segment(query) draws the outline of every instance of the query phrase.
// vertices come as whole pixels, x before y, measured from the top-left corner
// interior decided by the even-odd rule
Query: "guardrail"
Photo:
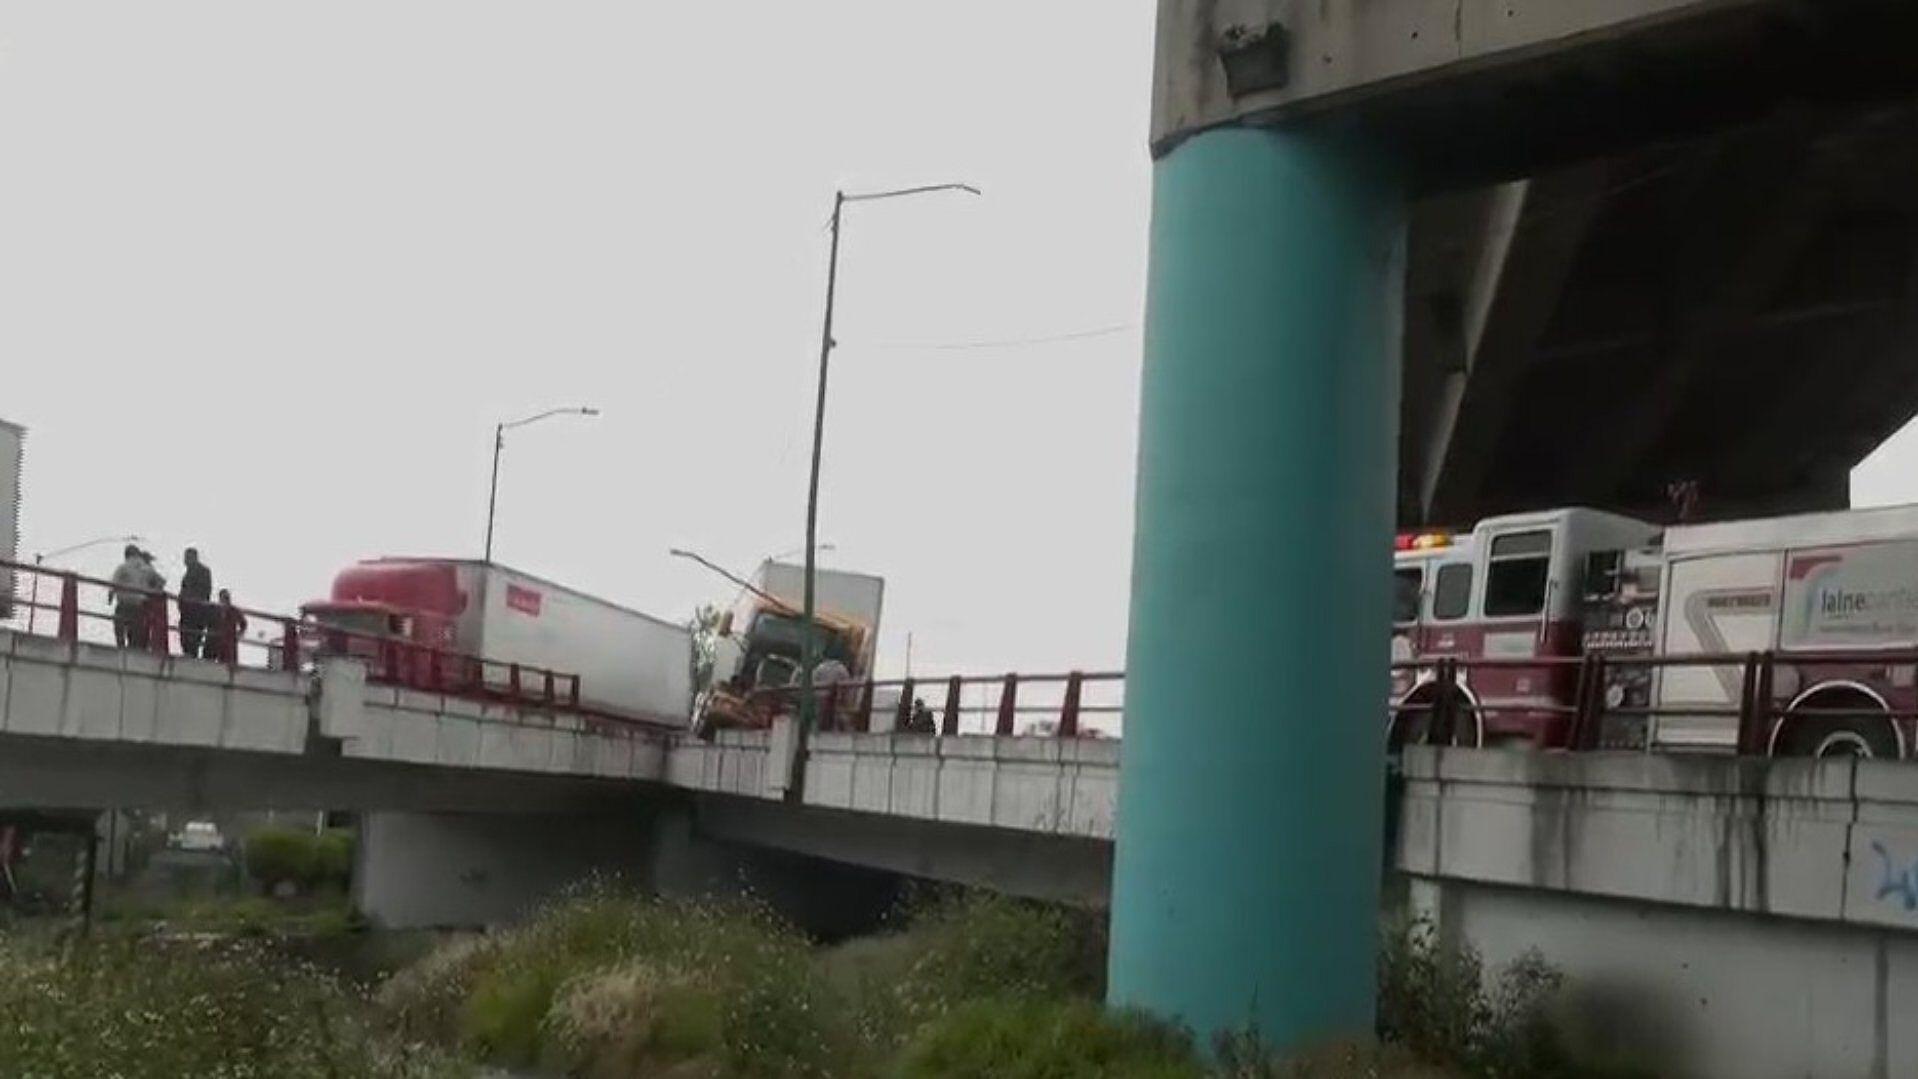
[[[0,570],[29,577],[30,588],[15,588],[14,607],[26,612],[24,633],[133,648],[159,655],[187,655],[186,642],[209,641],[212,655],[196,657],[233,666],[286,671],[302,671],[310,656],[346,655],[366,662],[368,682],[548,709],[564,709],[611,721],[657,726],[642,720],[581,708],[579,675],[448,650],[398,637],[345,628],[317,620],[208,601],[192,600],[161,590],[116,586],[110,581],[46,567],[0,560]],[[137,595],[142,598],[132,605],[107,602],[106,596]],[[246,637],[241,627],[273,627],[262,637]],[[100,610],[81,601],[101,594]],[[41,599],[43,581],[49,582],[50,602]],[[196,620],[170,616],[171,612],[198,614]],[[131,616],[115,617],[121,607],[132,607]],[[88,635],[84,627],[110,627]],[[38,631],[50,623],[52,634]]]
[[[1088,687],[1123,683],[1123,671],[1073,672],[1054,674],[1008,674],[983,676],[952,676],[932,679],[908,678],[837,682],[814,688],[821,730],[870,731],[880,690],[898,689],[897,703],[891,706],[894,731],[954,736],[961,733],[961,717],[968,715],[992,715],[992,733],[1005,737],[1018,733],[1019,716],[1050,716],[1054,722],[1049,734],[1063,738],[1105,736],[1081,723],[1086,716],[1121,715],[1123,704],[1086,701]],[[750,697],[771,709],[796,706],[801,689],[792,685],[754,690]],[[1021,690],[1059,686],[1058,703],[1021,703]],[[920,714],[918,690],[942,687],[944,692],[943,706],[936,715],[929,709]],[[998,691],[990,704],[965,705],[965,690],[971,686]]]

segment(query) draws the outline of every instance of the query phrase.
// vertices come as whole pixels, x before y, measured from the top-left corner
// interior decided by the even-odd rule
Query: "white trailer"
[[[496,661],[537,666],[579,675],[582,706],[685,723],[692,703],[692,648],[689,628],[496,564],[470,563],[465,566],[473,581],[466,594],[483,597],[461,624],[460,650]]]
[[[337,574],[329,599],[306,604],[303,609],[321,622],[349,631],[402,638],[489,661],[484,680],[494,689],[507,682],[512,664],[578,676],[581,706],[616,714],[684,724],[692,704],[692,648],[689,628],[495,563],[464,559],[384,558],[361,562]]]

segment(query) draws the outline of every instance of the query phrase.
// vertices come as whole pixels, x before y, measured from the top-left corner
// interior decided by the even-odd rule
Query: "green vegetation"
[[[216,934],[252,938],[275,937],[335,937],[359,931],[364,924],[343,895],[333,894],[280,900],[262,896],[213,896],[151,901],[109,895],[101,900],[96,919],[104,926],[182,933]]]
[[[308,893],[324,890],[344,892],[349,882],[353,863],[355,837],[350,831],[334,829],[319,833],[288,828],[268,827],[255,830],[245,838],[244,857],[247,873],[264,889],[270,891],[284,887]]]
[[[961,1076],[989,1076],[1012,1079],[1202,1079],[1207,1075],[1184,1033],[1139,1015],[1111,1013],[1090,1000],[1078,999],[1050,1002],[1030,998],[994,997],[965,1004],[925,1027],[903,1052],[893,1073],[903,1079],[949,1079]]]
[[[116,935],[71,944],[62,952],[13,936],[0,937],[0,1074],[48,1079],[93,1079],[102,1075],[138,1079],[186,1076],[406,1079],[465,1074],[444,1052],[387,1037],[365,1000],[318,971],[266,955],[256,945],[228,942],[165,943]]]
[[[1379,970],[1379,1033],[1385,1042],[1402,1047],[1418,1059],[1443,1063],[1467,1075],[1498,1079],[1613,1079],[1641,1074],[1634,1069],[1602,1066],[1578,1059],[1561,1036],[1552,1012],[1564,979],[1536,950],[1527,952],[1489,978],[1479,954],[1467,944],[1443,941],[1431,921],[1416,919],[1390,928],[1382,937]]]
[[[606,890],[592,890],[554,904],[518,930],[454,941],[386,983],[379,997],[405,1036],[425,1036],[460,1045],[486,1061],[515,1066],[542,1064],[588,1074],[623,1074],[689,1062],[739,1075],[832,1075],[839,1054],[857,1048],[839,1042],[819,1003],[808,941],[758,907],[747,904],[699,904],[643,901]]]
[[[1380,966],[1380,1045],[1338,1045],[1281,1060],[1252,1030],[1220,1038],[1202,1052],[1187,1033],[1141,1016],[1103,1009],[1104,919],[1091,913],[979,894],[940,893],[904,908],[887,932],[821,948],[753,902],[674,903],[592,886],[554,902],[516,929],[443,938],[367,997],[297,957],[324,957],[333,965],[367,941],[338,901],[321,897],[182,902],[160,912],[109,911],[94,941],[0,936],[0,1075],[64,1076],[182,1074],[397,1077],[466,1074],[476,1062],[587,1079],[656,1075],[688,1079],[833,1076],[908,1079],[989,1075],[1046,1079],[1111,1076],[1139,1079],[1532,1079],[1628,1075],[1578,1065],[1550,1021],[1562,978],[1534,954],[1492,973],[1470,949],[1447,946],[1428,923],[1412,922],[1387,933]],[[393,955],[360,967],[384,975]]]
[[[1103,1010],[1104,921],[1095,914],[981,894],[941,894],[905,910],[893,931],[820,950],[752,904],[688,904],[648,900],[592,889],[554,904],[517,931],[454,941],[386,984],[379,997],[402,1036],[459,1045],[481,1060],[584,1076],[893,1076],[909,1079],[987,1075],[1073,1079],[1078,1076],[1223,1077],[1230,1079],[1527,1079],[1598,1074],[1574,1067],[1547,1020],[1561,978],[1534,955],[1489,978],[1470,950],[1443,947],[1429,925],[1414,922],[1390,932],[1381,957],[1381,1028],[1387,1047],[1344,1045],[1281,1060],[1251,1031],[1220,1039],[1203,1055],[1185,1033],[1146,1018]]]

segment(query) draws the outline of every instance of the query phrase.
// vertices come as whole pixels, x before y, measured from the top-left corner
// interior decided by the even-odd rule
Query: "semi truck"
[[[1918,505],[1667,526],[1577,507],[1489,518],[1460,538],[1437,532],[1402,538],[1395,560],[1400,600],[1394,631],[1394,703],[1389,720],[1393,743],[1422,736],[1428,703],[1442,691],[1430,662],[1442,657],[1506,661],[1458,667],[1457,685],[1465,706],[1453,739],[1469,744],[1566,745],[1578,657],[1773,656],[1762,748],[1775,755],[1901,758],[1912,756],[1918,675],[1910,658],[1918,648]],[[1614,748],[1732,751],[1739,744],[1736,717],[1745,691],[1742,662],[1607,663],[1600,691],[1601,741]]]
[[[351,565],[335,576],[329,598],[303,604],[301,615],[315,627],[318,651],[360,655],[371,664],[395,662],[391,642],[422,647],[401,650],[405,682],[419,682],[419,665],[433,662],[432,653],[483,659],[484,664],[438,661],[431,678],[450,689],[525,697],[541,696],[545,671],[577,677],[577,702],[573,702],[570,684],[559,689],[579,710],[657,723],[685,724],[692,705],[692,646],[687,627],[492,562],[446,558],[378,558]]]
[[[700,702],[695,723],[702,734],[717,728],[758,728],[768,726],[776,715],[795,707],[790,696],[775,692],[800,684],[805,636],[803,612],[805,567],[767,559],[746,584],[736,605],[721,618],[715,655],[712,683]],[[885,586],[881,577],[847,571],[815,569],[815,624],[818,662],[836,661],[844,667],[851,683],[872,678]],[[840,715],[850,715],[856,704],[850,694],[838,700]]]

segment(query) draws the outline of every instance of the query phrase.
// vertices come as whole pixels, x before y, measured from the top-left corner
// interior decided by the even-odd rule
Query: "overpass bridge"
[[[801,739],[789,718],[764,731],[722,731],[710,742],[667,730],[597,730],[575,717],[368,682],[362,660],[327,657],[305,671],[271,671],[0,631],[0,804],[16,815],[113,806],[347,808],[363,812],[355,898],[374,919],[394,925],[468,923],[507,917],[582,872],[624,871],[669,894],[751,887],[800,918],[829,919],[869,904],[874,873],[953,881],[1034,897],[1103,906],[1111,885],[1120,742],[1111,738],[836,730]],[[1422,916],[1501,963],[1537,946],[1571,979],[1575,1035],[1596,1052],[1704,1075],[1905,1074],[1918,1067],[1918,1035],[1896,1020],[1918,1006],[1918,771],[1893,761],[1684,757],[1612,752],[1527,753],[1410,745],[1392,789],[1386,910]]]

